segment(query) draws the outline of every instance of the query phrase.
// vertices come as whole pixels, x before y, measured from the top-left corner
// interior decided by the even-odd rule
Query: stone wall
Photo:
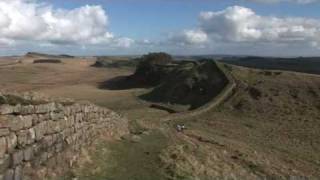
[[[22,105],[15,100],[11,105],[3,103],[3,98],[0,104],[0,180],[41,179],[45,179],[55,173],[54,167],[61,167],[60,170],[64,170],[74,164],[79,154],[79,150],[91,144],[95,139],[101,135],[112,138],[118,138],[127,133],[128,133],[128,124],[127,120],[109,109],[102,108],[88,103],[56,102],[28,100]],[[0,97],[6,97],[4,95],[0,93]]]

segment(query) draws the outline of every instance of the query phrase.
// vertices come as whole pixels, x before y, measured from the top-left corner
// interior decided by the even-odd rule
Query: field
[[[64,58],[56,57],[63,63],[45,63],[33,64],[33,60],[41,57],[30,57],[6,58],[0,58],[0,85],[2,90],[11,91],[36,91],[50,96],[71,98],[83,101],[90,101],[98,105],[110,108],[128,117],[130,121],[131,134],[119,141],[111,142],[105,139],[95,143],[89,150],[83,153],[83,157],[78,166],[65,178],[122,180],[131,179],[141,180],[184,179],[195,179],[206,180],[226,178],[251,179],[268,178],[285,179],[291,176],[304,177],[320,177],[320,107],[320,76],[293,72],[258,70],[228,65],[222,65],[235,79],[237,86],[232,95],[228,98],[218,107],[199,115],[164,122],[163,118],[170,119],[171,115],[166,111],[159,110],[149,107],[149,103],[141,100],[137,97],[150,89],[136,88],[117,90],[104,87],[103,84],[116,77],[129,75],[133,73],[133,69],[127,68],[98,68],[90,66],[95,63],[95,58]],[[182,134],[175,130],[176,124],[184,124],[187,128]]]

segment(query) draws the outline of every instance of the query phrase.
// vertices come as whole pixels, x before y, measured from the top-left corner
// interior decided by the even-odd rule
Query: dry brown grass
[[[72,98],[78,100],[88,100],[102,106],[111,108],[129,117],[133,133],[140,133],[147,129],[160,129],[168,138],[162,141],[169,144],[158,153],[147,141],[157,142],[158,136],[153,137],[144,134],[141,142],[134,143],[135,149],[130,150],[130,156],[124,156],[127,152],[121,147],[131,147],[130,141],[117,142],[115,146],[109,144],[105,145],[101,144],[96,147],[115,149],[114,153],[121,152],[119,156],[112,159],[123,162],[135,162],[135,158],[142,158],[148,154],[135,157],[135,150],[140,151],[144,148],[149,148],[156,153],[149,160],[143,161],[145,167],[165,173],[163,177],[157,178],[180,179],[209,179],[229,177],[237,177],[243,179],[255,179],[261,177],[284,179],[290,176],[307,176],[320,177],[320,77],[315,75],[288,72],[276,73],[266,73],[262,71],[244,68],[233,67],[231,72],[236,79],[239,85],[234,95],[218,108],[195,117],[175,121],[168,124],[161,122],[161,117],[168,116],[167,112],[150,108],[136,98],[136,94],[143,93],[145,89],[110,90],[99,88],[99,84],[115,77],[133,73],[127,69],[94,68],[89,66],[95,61],[91,59],[63,59],[63,64],[32,64],[32,58],[27,58],[18,64],[8,65],[13,59],[0,59],[0,87],[9,91],[37,91],[51,96]],[[183,133],[177,133],[173,128],[176,123],[185,124],[188,129]],[[148,167],[158,155],[161,159],[161,169],[158,164],[153,167]],[[148,177],[149,172],[139,171],[138,177]],[[108,164],[102,165],[104,172],[111,171]],[[101,155],[99,151],[92,155],[97,158]],[[119,176],[113,179],[125,179]],[[130,163],[124,167],[130,168]],[[112,166],[117,169],[122,167]],[[108,159],[103,159],[107,163]],[[99,178],[101,174],[96,174]]]
[[[109,79],[115,78],[115,77],[128,75],[132,73],[132,70],[124,68],[99,68],[91,67],[91,65],[95,63],[95,58],[65,58],[61,58],[63,64],[53,64],[49,63],[39,64],[33,64],[33,59],[38,59],[43,57],[19,57],[21,58],[15,58],[23,63],[11,65],[6,65],[11,62],[16,62],[16,59],[5,58],[0,59],[0,65],[4,63],[4,66],[0,66],[0,85],[2,90],[22,92],[27,91],[34,91],[55,97],[63,97],[93,102],[98,105],[107,107],[130,117],[135,121],[136,119],[144,123],[140,123],[151,128],[159,125],[159,122],[154,120],[158,117],[168,114],[165,112],[150,108],[137,100],[136,94],[145,90],[141,89],[115,90],[110,90],[98,87],[99,85]]]
[[[224,174],[233,174],[239,177],[247,176],[247,180],[250,176],[262,178],[268,178],[283,179],[293,176],[299,176],[312,177],[316,179],[320,177],[320,157],[319,153],[320,147],[320,113],[319,109],[320,99],[320,76],[289,72],[283,72],[279,74],[270,75],[258,70],[237,67],[233,67],[232,73],[239,85],[234,95],[230,98],[219,108],[203,114],[197,117],[177,121],[172,124],[183,123],[189,128],[182,136],[183,141],[175,144],[193,144],[190,149],[181,154],[182,158],[192,156],[197,157],[193,162],[200,164],[198,167],[206,167],[201,171],[191,175],[195,178],[206,176],[206,173],[217,173],[217,177],[224,177]],[[193,167],[193,163],[183,162],[179,161],[180,166]],[[174,148],[165,152],[165,154],[175,152]],[[217,169],[217,162],[220,167],[230,167],[223,169]],[[179,169],[175,172],[180,172],[184,169]],[[211,155],[219,159],[212,159]],[[198,153],[194,151],[200,151],[202,156]]]

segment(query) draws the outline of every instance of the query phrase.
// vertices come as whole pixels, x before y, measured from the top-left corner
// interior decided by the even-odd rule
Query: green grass
[[[167,138],[159,131],[153,131],[148,134],[143,134],[135,139],[131,136],[125,137],[123,140],[114,142],[102,142],[98,144],[95,151],[91,153],[93,164],[88,163],[82,168],[76,171],[76,175],[79,180],[142,180],[160,180],[165,179],[161,171],[161,162],[159,156],[161,152],[167,145]]]

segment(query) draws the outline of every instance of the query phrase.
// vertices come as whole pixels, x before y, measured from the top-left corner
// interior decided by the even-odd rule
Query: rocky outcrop
[[[12,95],[9,96],[0,94],[2,100],[0,104],[0,180],[41,179],[45,179],[53,173],[55,167],[61,166],[65,169],[73,165],[79,154],[79,150],[89,145],[101,135],[113,138],[118,138],[127,133],[128,133],[128,124],[127,120],[109,109],[102,108],[89,103],[76,103],[69,101],[64,102],[60,101],[51,101],[45,100],[41,101],[30,98],[22,103],[17,102],[6,104],[7,101],[11,102],[8,97],[12,98]],[[26,99],[24,96],[15,99]]]

